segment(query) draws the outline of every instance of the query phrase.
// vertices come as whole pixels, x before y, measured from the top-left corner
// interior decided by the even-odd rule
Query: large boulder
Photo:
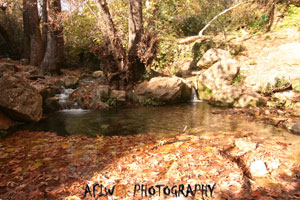
[[[232,58],[231,53],[227,51],[222,49],[213,48],[205,52],[205,53],[198,62],[197,65],[197,67],[204,69],[206,69],[210,67],[215,63],[222,60],[227,60]]]
[[[211,90],[214,90],[221,89],[225,86],[231,85],[232,80],[238,75],[239,71],[239,66],[236,60],[230,59],[226,60],[223,60],[214,64],[213,66],[208,69],[202,74],[199,77],[198,81],[203,84]]]
[[[21,79],[11,75],[3,75],[0,79],[0,89],[1,93],[0,98],[0,109],[4,112],[8,114],[11,118],[15,120],[28,121],[39,121],[42,116],[42,97],[35,88],[31,87],[28,83]]]
[[[274,92],[282,91],[290,87],[291,87],[291,80],[290,76],[287,72],[282,70],[273,69],[263,73],[246,77],[246,78],[244,82],[247,87],[251,87],[254,91],[264,94],[264,95],[268,95]]]
[[[259,92],[266,95],[269,95],[275,92],[286,90],[292,86],[295,91],[300,91],[298,87],[300,76],[300,58],[299,54],[300,50],[300,43],[288,43],[280,46],[276,48],[272,51],[266,56],[257,58],[257,64],[252,66],[247,66],[247,68],[241,70],[245,75],[244,83],[247,87],[251,87],[254,91]]]
[[[286,65],[288,66],[293,65],[300,66],[300,58],[299,54],[300,50],[300,43],[294,42],[296,43],[287,43],[279,46],[276,50],[277,51],[272,52],[268,55],[267,59],[272,60],[274,63],[275,61],[277,65]]]
[[[205,100],[209,100],[212,104],[228,106],[228,105],[233,104],[234,100],[240,96],[242,92],[241,88],[237,86],[234,86],[231,84],[233,79],[238,75],[239,71],[239,67],[236,61],[232,59],[223,60],[216,63],[199,76],[197,90],[198,88],[198,95],[200,99]]]
[[[191,95],[192,89],[190,85],[183,79],[176,77],[157,77],[153,78],[149,81],[144,82],[138,85],[134,92],[135,97],[139,102],[151,99],[152,100],[156,102],[170,103],[181,102],[189,100]]]

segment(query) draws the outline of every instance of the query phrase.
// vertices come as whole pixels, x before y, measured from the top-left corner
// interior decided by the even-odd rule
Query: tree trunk
[[[129,77],[130,81],[135,82],[139,80],[141,76],[145,71],[145,67],[144,62],[143,64],[138,56],[138,50],[137,46],[141,40],[141,38],[144,32],[143,27],[142,5],[142,0],[129,0],[128,20],[129,30],[129,44],[128,61],[129,63],[127,71],[129,71],[130,72]]]
[[[48,15],[47,4],[47,0],[42,0],[42,36],[43,44],[44,48],[46,48],[47,44],[47,40],[48,24]],[[45,51],[45,49],[43,50]]]
[[[276,4],[278,2],[274,1],[276,2],[271,2],[271,4],[268,11],[268,19],[266,28],[266,32],[270,32],[273,24],[274,23],[274,19]]]
[[[110,57],[112,64],[107,64],[104,68],[104,73],[107,75],[109,84],[115,87],[119,88],[123,88],[129,87],[135,82],[139,80],[141,76],[145,71],[145,65],[140,60],[138,56],[138,45],[141,39],[143,32],[142,4],[142,0],[130,0],[129,3],[128,17],[129,29],[129,43],[128,54],[127,56],[126,51],[123,46],[122,41],[116,29],[111,16],[106,0],[98,0],[100,5],[100,9],[104,26],[101,27],[104,38],[108,48],[107,54],[112,56]]]
[[[53,72],[57,73],[62,65],[64,56],[64,45],[63,32],[63,28],[60,21],[61,5],[60,0],[48,0],[48,25],[47,40],[46,51],[42,62],[40,66],[40,72],[41,74],[46,72]]]
[[[36,66],[40,64],[42,60],[43,56],[43,46],[39,24],[39,19],[37,5],[37,1],[35,0],[23,0],[23,7],[24,11],[23,12],[24,34],[24,48],[25,54],[24,52],[25,58],[31,57],[30,58],[30,64]],[[30,52],[29,56],[28,52]]]
[[[105,66],[104,69],[105,74],[107,75],[108,81],[112,85],[117,88],[122,87],[126,85],[126,82],[128,82],[124,76],[124,72],[126,72],[127,63],[127,59],[126,52],[123,46],[121,39],[118,34],[112,19],[106,0],[99,0],[100,7],[100,11],[101,13],[104,26],[101,26],[101,30],[104,36],[104,39],[107,45],[107,54],[112,56],[110,62],[112,63],[108,66]]]

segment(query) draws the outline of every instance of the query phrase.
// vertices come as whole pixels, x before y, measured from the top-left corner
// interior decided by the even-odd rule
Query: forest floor
[[[113,199],[109,193],[100,198],[99,194],[105,194],[104,190],[100,193],[100,186],[111,189],[115,186],[114,196],[118,199],[169,199],[177,195],[182,199],[300,199],[300,156],[299,145],[280,136],[269,138],[259,135],[259,132],[247,132],[241,131],[216,133],[209,132],[200,136],[181,134],[167,136],[152,134],[121,137],[104,137],[90,138],[82,136],[59,137],[55,133],[20,131],[0,142],[0,199]]]

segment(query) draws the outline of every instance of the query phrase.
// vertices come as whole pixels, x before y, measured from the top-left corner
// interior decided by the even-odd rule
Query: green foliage
[[[176,56],[177,43],[174,43],[175,38],[164,38],[159,44],[159,50],[157,56],[152,65],[155,68],[159,68],[161,69],[171,65],[171,64]]]
[[[113,98],[109,98],[105,103],[109,105],[110,106],[116,107],[117,105],[117,100]]]
[[[300,29],[300,7],[296,7],[295,5],[290,5],[287,13],[282,22],[278,28],[280,29],[282,28],[295,27],[299,27]]]
[[[243,79],[241,74],[239,72],[233,79],[231,83],[233,85],[240,85],[242,83],[242,79]]]
[[[95,55],[90,50],[93,46],[97,46],[102,44],[102,35],[100,31],[100,26],[99,22],[100,16],[99,17],[98,9],[96,3],[98,2],[91,0],[81,2],[73,1],[77,3],[75,7],[76,9],[71,12],[66,14],[63,19],[64,32],[65,46],[65,65],[70,66],[99,66],[99,61]]]
[[[47,71],[46,72],[45,70],[44,75],[51,76],[51,72]]]
[[[164,102],[159,102],[152,100],[154,99],[148,98],[144,100],[139,100],[139,103],[146,106],[148,105],[155,106],[161,106],[165,104]]]

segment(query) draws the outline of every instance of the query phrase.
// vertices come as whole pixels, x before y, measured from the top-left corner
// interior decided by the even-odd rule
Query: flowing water
[[[116,135],[131,135],[141,133],[157,133],[174,134],[182,132],[185,127],[187,127],[186,132],[192,134],[199,134],[212,131],[216,132],[241,130],[257,132],[264,135],[277,136],[281,135],[290,136],[291,134],[284,130],[276,128],[270,125],[266,125],[262,123],[247,121],[236,116],[232,116],[224,114],[211,114],[222,109],[213,107],[206,103],[199,100],[194,89],[189,103],[164,106],[160,107],[142,107],[120,108],[97,111],[91,111],[80,109],[74,102],[69,99],[69,95],[74,91],[71,89],[63,89],[62,93],[57,96],[63,110],[53,113],[49,117],[38,122],[24,127],[33,131],[46,131],[55,132],[59,135],[63,136],[83,134],[92,137],[99,135],[111,136]]]

